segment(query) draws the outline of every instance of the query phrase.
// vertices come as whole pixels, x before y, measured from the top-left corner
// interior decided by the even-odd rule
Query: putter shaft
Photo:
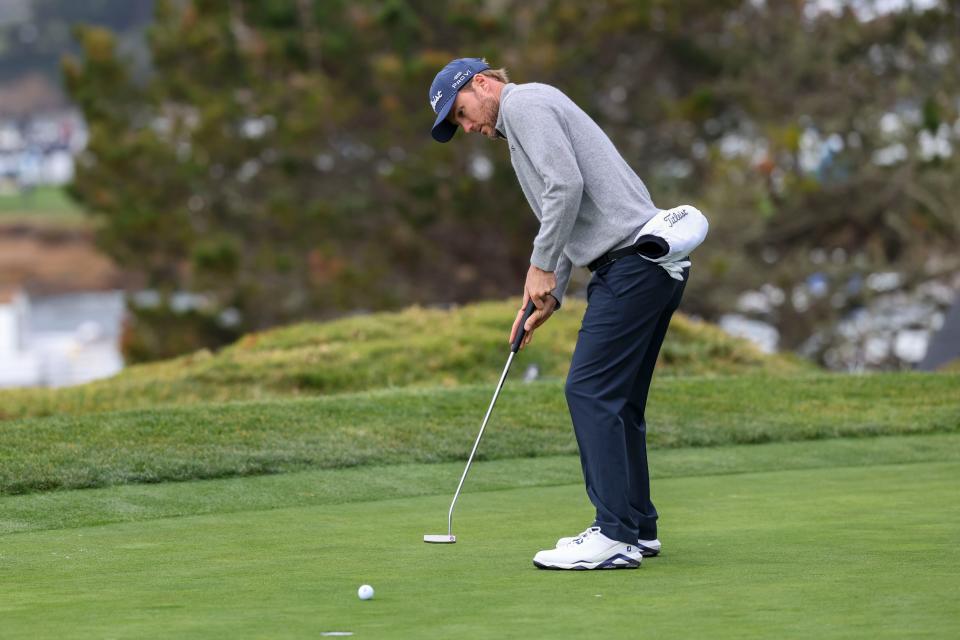
[[[511,351],[485,416],[469,457],[465,468],[459,482],[448,512],[448,536],[453,537],[452,530],[452,517],[455,506],[465,480],[493,409],[507,376],[516,352]]]
[[[512,342],[510,353],[489,406],[459,482],[448,512],[448,533],[446,537],[438,535],[424,535],[424,542],[443,543],[455,543],[456,539],[452,532],[452,515],[463,485],[491,414],[508,374],[515,355],[520,349],[526,334],[525,324],[535,310],[534,300],[529,299]]]

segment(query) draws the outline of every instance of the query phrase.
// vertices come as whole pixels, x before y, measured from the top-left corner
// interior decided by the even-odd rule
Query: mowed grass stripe
[[[7,636],[37,638],[289,638],[318,637],[323,631],[350,631],[363,638],[592,638],[600,628],[607,638],[666,637],[723,638],[850,638],[955,637],[960,629],[960,602],[954,595],[960,563],[960,515],[955,488],[960,462],[775,472],[662,480],[656,490],[664,552],[635,571],[565,573],[536,571],[529,560],[535,551],[587,523],[592,512],[580,486],[539,487],[466,495],[457,521],[457,545],[424,545],[420,539],[446,511],[447,497],[441,496],[172,519],[6,537],[1,554],[0,614]],[[373,601],[359,602],[355,588],[367,582],[378,591]]]
[[[202,405],[155,410],[44,418],[0,423],[0,493],[13,494],[56,489],[87,488],[132,483],[190,480],[378,464],[440,462],[463,459],[474,437],[493,390],[486,385],[447,389],[403,389],[297,400]],[[773,379],[753,376],[713,378],[669,378],[654,382],[648,413],[650,447],[670,448],[868,436],[960,431],[960,374],[890,374],[871,376],[823,375]],[[523,384],[513,380],[502,394],[478,459],[496,459],[570,454],[577,452],[560,381]]]
[[[207,514],[310,506],[333,505],[430,495],[451,496],[464,466],[462,462],[434,464],[411,464],[311,471],[258,477],[156,484],[126,485],[99,489],[50,492],[0,498],[0,535]],[[928,435],[843,439],[700,448],[662,449],[651,453],[651,475],[656,479],[737,474],[781,470],[960,461],[960,434],[932,434]],[[530,487],[581,484],[580,464],[577,456],[554,456],[538,458],[494,460],[474,464],[463,494]],[[437,526],[443,529],[445,510],[435,514]]]

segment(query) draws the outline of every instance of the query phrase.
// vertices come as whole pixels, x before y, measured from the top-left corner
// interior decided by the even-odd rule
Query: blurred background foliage
[[[781,348],[795,348],[812,333],[866,302],[871,290],[856,283],[878,270],[895,269],[916,282],[942,269],[955,269],[960,217],[957,142],[960,137],[960,1],[927,2],[905,11],[869,14],[872,3],[825,3],[778,0],[610,0],[600,3],[553,0],[168,0],[156,2],[148,32],[149,70],[141,73],[108,24],[74,29],[81,51],[62,63],[70,98],[81,108],[92,133],[81,159],[71,194],[96,218],[100,247],[168,301],[179,291],[202,293],[208,305],[191,331],[159,309],[139,313],[135,354],[142,360],[224,343],[244,332],[302,319],[420,304],[455,303],[519,295],[537,225],[515,181],[505,145],[459,135],[447,146],[431,141],[427,90],[436,71],[454,56],[484,56],[518,82],[545,82],[561,88],[599,122],[647,184],[660,208],[691,202],[711,219],[711,235],[697,253],[684,309],[710,320],[733,308],[739,293],[768,285],[790,294],[816,273],[831,283],[831,294],[776,306],[769,318],[781,331]],[[212,319],[228,311],[230,331],[210,329]],[[582,289],[586,275],[578,274],[570,291]]]

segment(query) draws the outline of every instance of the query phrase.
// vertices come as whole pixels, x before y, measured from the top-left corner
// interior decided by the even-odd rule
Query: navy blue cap
[[[475,74],[490,68],[481,58],[460,58],[452,61],[443,68],[436,76],[430,88],[429,99],[431,107],[437,115],[435,122],[432,128],[432,137],[439,142],[448,142],[453,136],[458,126],[446,120],[454,103],[457,94]]]

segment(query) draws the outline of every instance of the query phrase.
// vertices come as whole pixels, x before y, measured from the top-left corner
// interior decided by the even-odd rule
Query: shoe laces
[[[600,527],[591,526],[589,527],[581,533],[574,537],[570,544],[574,544],[578,545],[583,543],[586,539],[600,532],[601,531]]]

